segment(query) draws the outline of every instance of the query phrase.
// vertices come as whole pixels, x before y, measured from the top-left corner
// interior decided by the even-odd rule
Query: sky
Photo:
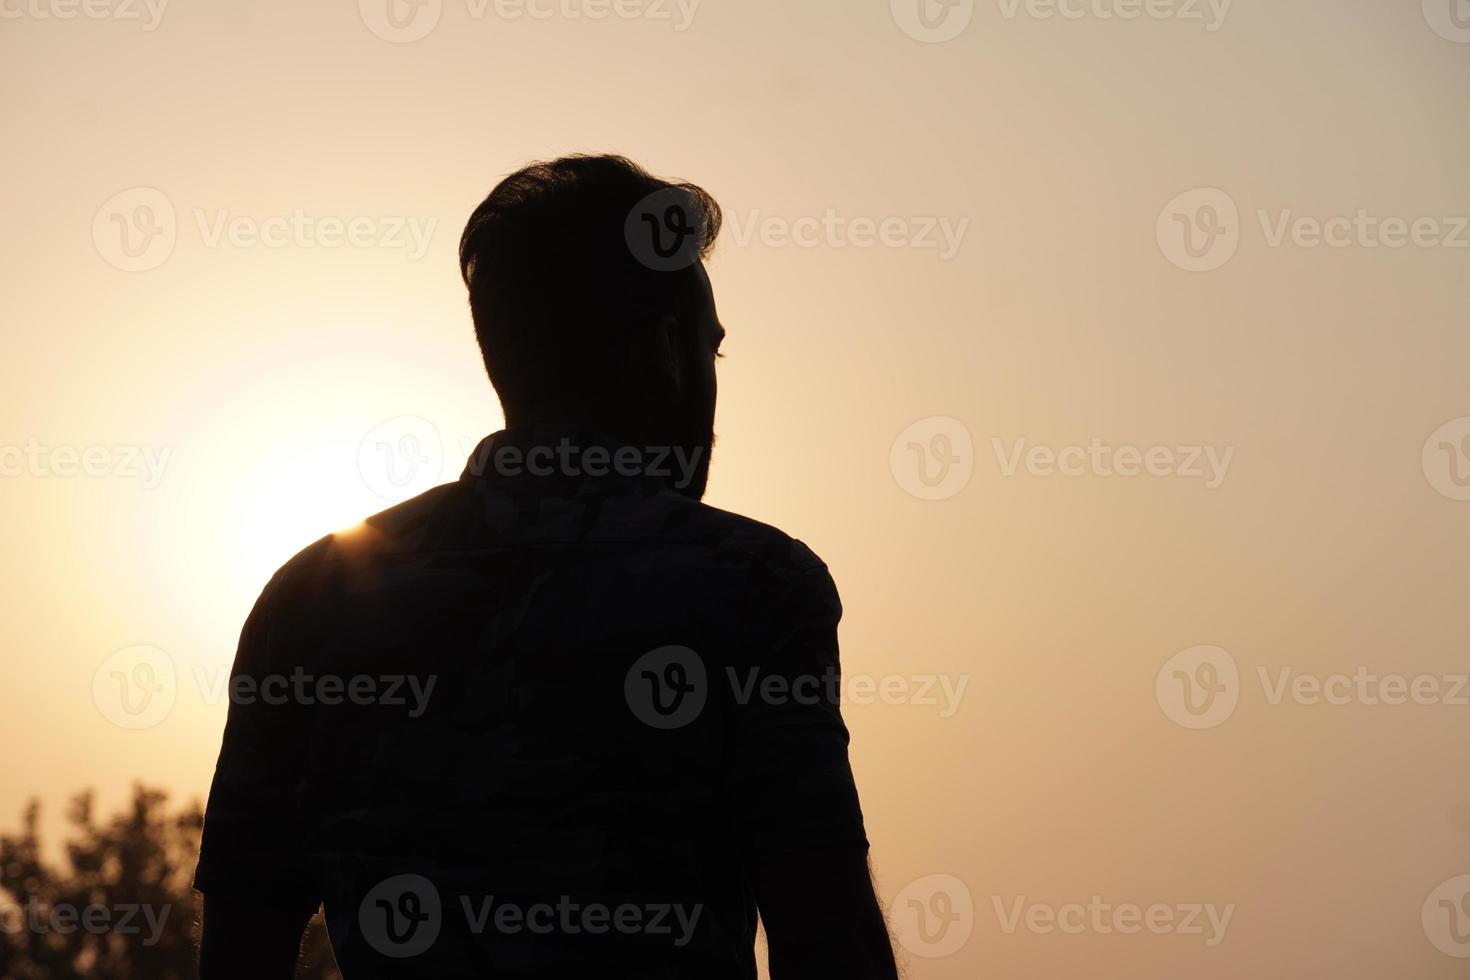
[[[846,714],[878,884],[912,977],[1317,977],[1463,977],[1470,950],[1470,702],[1464,596],[1470,577],[1470,126],[1470,5],[1463,0],[1289,4],[1244,0],[740,0],[381,0],[224,4],[179,0],[0,0],[1,161],[0,326],[7,377],[0,389],[0,619],[9,669],[0,688],[0,828],[14,828],[32,795],[55,811],[86,786],[116,803],[139,778],[188,800],[206,793],[226,709],[221,688],[242,620],[273,569],[309,542],[458,473],[472,444],[503,421],[478,358],[454,253],[465,218],[498,178],[528,161],[574,151],[626,153],[658,174],[699,182],[726,208],[726,228],[709,266],[727,335],[709,503],[782,527],[827,560],[842,595]]]

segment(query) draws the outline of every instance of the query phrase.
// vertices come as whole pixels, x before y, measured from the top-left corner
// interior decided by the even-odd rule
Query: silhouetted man
[[[527,167],[502,181],[470,217],[459,250],[477,335],[508,426],[478,445],[463,476],[312,545],[276,572],[245,625],[232,675],[230,712],[207,811],[196,885],[206,898],[201,963],[204,979],[288,977],[305,923],[320,904],[345,977],[753,978],[757,911],[766,928],[774,979],[895,977],[891,948],[867,869],[867,843],[838,702],[837,596],[825,565],[805,546],[768,526],[701,504],[711,453],[721,327],[702,260],[719,232],[719,207],[698,187],[662,182],[620,157],[572,157]]]

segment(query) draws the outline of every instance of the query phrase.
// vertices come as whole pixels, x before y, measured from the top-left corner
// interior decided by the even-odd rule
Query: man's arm
[[[827,976],[867,980],[897,980],[897,970],[887,927],[873,888],[865,848],[837,847],[760,863],[753,870],[757,900],[768,943],[770,976],[775,980]]]
[[[315,910],[308,901],[268,900],[252,894],[211,894],[203,900],[199,964],[201,980],[287,980],[293,975],[303,933]]]
[[[203,980],[271,980],[292,977],[303,931],[320,902],[307,870],[296,806],[298,770],[303,747],[300,743],[300,705],[284,700],[247,696],[231,699],[223,740],[205,815],[195,886],[204,896],[200,945],[200,970]],[[274,581],[264,590],[243,627],[228,690],[243,681],[245,691],[258,691],[267,677],[290,674],[275,621]]]
[[[776,602],[757,617],[763,623],[750,654],[763,679],[748,702],[735,705],[734,769],[731,784],[747,866],[768,940],[771,980],[802,980],[815,976],[839,976],[847,980],[895,980],[897,973],[891,943],[867,864],[868,844],[848,754],[848,733],[840,713],[840,679],[837,632],[842,607],[827,569],[801,545],[805,561]],[[770,688],[785,696],[763,696],[768,677],[781,681]]]

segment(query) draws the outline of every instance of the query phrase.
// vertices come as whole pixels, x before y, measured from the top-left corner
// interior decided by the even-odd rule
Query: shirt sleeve
[[[837,591],[825,566],[801,546],[811,563],[794,574],[767,612],[757,614],[754,647],[737,667],[731,684],[734,701],[730,795],[746,855],[755,860],[823,847],[856,845],[866,848],[868,843],[848,753],[849,735],[840,712],[841,688],[837,627],[842,611]]]
[[[302,707],[289,697],[291,668],[285,663],[275,625],[275,579],[261,595],[243,627],[227,690],[229,705],[226,726],[206,809],[194,886],[200,892],[266,892],[274,896],[294,895],[311,901],[316,893],[306,861],[297,792],[301,755]]]

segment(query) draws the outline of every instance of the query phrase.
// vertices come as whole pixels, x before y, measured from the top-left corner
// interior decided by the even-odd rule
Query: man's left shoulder
[[[741,555],[772,570],[792,575],[827,572],[827,565],[807,544],[774,526],[749,517],[700,502],[689,501],[685,506],[685,524],[691,536],[713,548]]]

